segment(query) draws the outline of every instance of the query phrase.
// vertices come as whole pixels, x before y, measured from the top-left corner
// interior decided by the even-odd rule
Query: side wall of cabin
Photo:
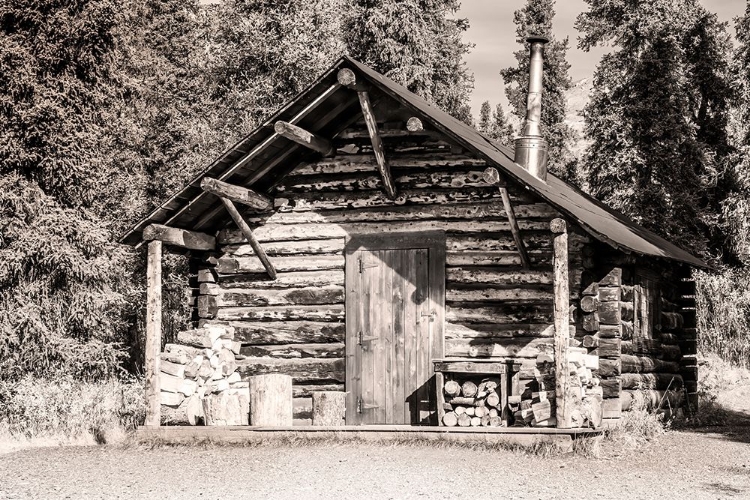
[[[274,213],[246,216],[277,270],[278,279],[269,280],[255,254],[239,232],[230,227],[219,234],[220,253],[206,257],[197,264],[197,315],[201,322],[225,323],[235,327],[235,339],[243,343],[238,363],[243,377],[275,371],[293,376],[296,423],[309,423],[312,390],[345,390],[345,326],[344,249],[347,236],[358,234],[387,234],[395,232],[444,231],[446,235],[445,332],[445,357],[513,359],[521,360],[520,391],[528,401],[540,391],[554,391],[554,364],[544,357],[538,366],[539,354],[553,354],[552,234],[548,224],[561,214],[515,183],[507,187],[532,264],[530,269],[522,268],[498,188],[486,185],[481,175],[488,164],[470,155],[434,132],[406,135],[402,129],[383,130],[386,153],[399,194],[394,201],[385,196],[363,122],[338,135],[336,156],[300,165],[271,191],[276,203]],[[572,228],[570,236],[571,302],[578,304],[582,278],[583,245],[590,239]],[[571,326],[580,343],[586,333],[580,315],[573,314]],[[545,395],[554,406],[554,392]]]

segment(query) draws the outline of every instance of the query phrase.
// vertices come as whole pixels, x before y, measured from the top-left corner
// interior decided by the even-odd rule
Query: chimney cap
[[[543,35],[529,34],[525,40],[529,43],[540,42],[544,44],[548,43],[549,42],[549,38]]]

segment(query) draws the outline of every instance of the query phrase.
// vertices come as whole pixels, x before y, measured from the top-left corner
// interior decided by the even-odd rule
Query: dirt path
[[[620,458],[592,459],[569,457],[542,458],[509,451],[475,451],[459,448],[438,448],[426,446],[319,445],[248,448],[225,447],[167,448],[76,447],[27,450],[0,456],[0,499],[53,498],[195,498],[354,499],[491,498],[554,499],[567,498],[709,499],[724,498],[750,498],[750,426],[738,426],[714,432],[672,432],[660,438],[658,444]]]

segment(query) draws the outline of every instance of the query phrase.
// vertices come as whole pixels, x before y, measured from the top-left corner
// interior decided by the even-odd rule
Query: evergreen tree
[[[489,101],[484,101],[481,106],[480,111],[480,115],[478,127],[478,131],[483,134],[489,136],[491,135],[493,123],[492,122],[492,113],[491,106]]]
[[[348,53],[356,59],[368,65],[466,123],[473,121],[465,108],[473,85],[473,77],[466,68],[463,57],[470,50],[470,45],[462,41],[462,35],[468,28],[468,20],[452,18],[459,8],[458,0],[352,0],[350,12],[345,15],[344,26],[344,39]]]
[[[0,378],[12,378],[28,372],[47,376],[64,373],[80,376],[100,376],[117,372],[121,356],[118,343],[125,340],[124,306],[124,252],[115,244],[110,228],[110,178],[113,172],[108,157],[108,123],[115,118],[109,113],[118,97],[116,26],[121,22],[120,4],[113,0],[38,0],[0,2],[0,119],[2,126],[0,145],[0,287]]]
[[[546,36],[549,40],[544,52],[544,61],[543,92],[541,126],[542,136],[549,142],[549,171],[563,178],[570,180],[575,177],[574,158],[569,148],[575,136],[572,128],[565,123],[566,111],[566,91],[571,88],[572,83],[569,73],[570,66],[565,58],[570,44],[568,38],[557,40],[553,33],[552,22],[555,15],[555,0],[527,0],[525,6],[513,14],[516,27],[517,42],[525,48],[514,53],[518,65],[501,70],[501,74],[506,84],[506,94],[515,115],[521,120],[526,117],[529,73],[529,45],[525,40],[529,34]]]
[[[728,48],[725,28],[695,0],[678,4],[668,0],[641,2],[625,7],[617,0],[586,0],[591,8],[578,17],[577,27],[583,34],[579,44],[585,51],[598,44],[611,44],[615,49],[603,57],[594,76],[594,90],[586,111],[586,135],[592,142],[585,154],[586,178],[593,194],[652,230],[695,251],[705,253],[711,240],[721,240],[708,229],[717,219],[717,210],[725,183],[720,166],[727,151],[725,127],[728,101],[731,97],[725,69]]]
[[[503,109],[501,103],[498,103],[493,113],[492,124],[490,135],[491,138],[509,147],[514,147],[514,131],[512,125],[508,122]]]

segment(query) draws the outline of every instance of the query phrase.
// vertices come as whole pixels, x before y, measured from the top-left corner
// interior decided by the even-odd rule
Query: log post
[[[162,243],[159,239],[148,242],[147,273],[147,301],[146,324],[145,359],[145,385],[146,415],[144,425],[149,426],[159,426],[161,417],[160,388],[160,359],[162,326],[161,322],[162,308]]]
[[[271,279],[276,279],[276,271],[263,248],[255,237],[251,229],[237,209],[231,200],[222,197],[221,199],[225,206],[231,217],[251,246],[266,270]]]
[[[562,219],[557,218],[551,221],[550,228],[554,235],[553,277],[554,299],[554,324],[555,328],[554,339],[556,400],[557,410],[556,420],[558,428],[568,428],[572,426],[571,417],[573,406],[573,402],[570,397],[570,372],[568,360],[568,350],[570,333],[569,320],[570,301],[568,267],[568,242],[567,223]]]

